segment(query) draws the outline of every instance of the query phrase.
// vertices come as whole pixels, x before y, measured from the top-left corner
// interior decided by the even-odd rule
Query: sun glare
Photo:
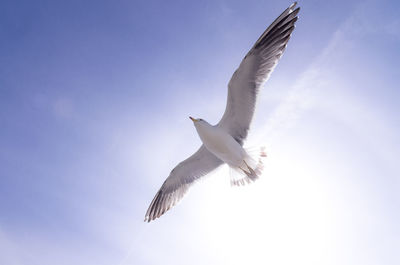
[[[209,245],[222,260],[229,260],[229,264],[298,264],[299,259],[306,264],[318,261],[329,256],[336,233],[332,224],[332,209],[326,209],[327,199],[324,194],[326,187],[319,177],[320,172],[307,166],[311,158],[303,157],[299,159],[295,157],[291,157],[284,152],[271,154],[266,161],[266,167],[261,179],[255,184],[244,187],[229,187],[229,172],[227,168],[221,169],[208,179],[207,190],[207,198],[201,211],[205,215],[202,234]]]

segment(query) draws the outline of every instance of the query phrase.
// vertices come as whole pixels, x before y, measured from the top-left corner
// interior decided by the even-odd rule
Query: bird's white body
[[[225,131],[219,127],[210,125],[209,123],[203,120],[198,120],[200,121],[194,122],[194,124],[200,138],[207,149],[217,157],[230,166],[234,168],[238,168],[243,166],[244,161],[247,156],[247,154],[243,147],[230,135]]]

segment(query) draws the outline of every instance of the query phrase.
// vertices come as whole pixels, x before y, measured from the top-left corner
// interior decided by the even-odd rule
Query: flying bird
[[[178,164],[172,171],[159,190],[150,204],[145,216],[145,221],[149,222],[161,216],[180,200],[192,184],[221,165],[225,163],[231,168],[231,185],[241,185],[252,182],[259,177],[263,169],[262,158],[266,156],[264,150],[260,150],[256,158],[247,150],[243,148],[243,144],[248,135],[249,127],[253,117],[258,93],[260,89],[268,79],[284,52],[295,26],[300,8],[296,6],[296,1],[286,9],[262,34],[244,58],[239,67],[234,73],[228,85],[228,93],[226,109],[218,124],[212,126],[206,120],[189,117],[192,121],[203,144],[193,155]]]

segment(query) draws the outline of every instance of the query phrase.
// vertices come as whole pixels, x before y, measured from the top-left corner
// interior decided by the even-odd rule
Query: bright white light
[[[326,189],[320,177],[320,171],[311,169],[310,157],[298,157],[284,150],[279,153],[275,153],[268,158],[266,169],[262,179],[256,184],[241,188],[229,187],[228,170],[222,170],[216,174],[226,175],[222,177],[210,177],[206,187],[212,187],[208,194],[202,210],[203,215],[204,238],[219,257],[231,264],[291,264],[296,263],[300,260],[305,263],[316,262],[327,255],[332,246],[336,232],[332,222],[332,213],[334,209],[325,208],[329,203],[325,195]]]

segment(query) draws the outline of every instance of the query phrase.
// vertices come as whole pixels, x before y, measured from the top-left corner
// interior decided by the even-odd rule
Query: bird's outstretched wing
[[[206,147],[203,144],[196,153],[180,163],[174,168],[157,193],[151,203],[145,215],[145,221],[149,222],[159,217],[167,211],[179,201],[187,191],[192,184],[201,177],[215,169],[223,163],[221,160],[208,151]]]
[[[266,82],[282,55],[290,38],[291,34],[294,29],[294,25],[298,18],[297,15],[300,9],[295,7],[297,3],[295,2],[280,15],[266,30],[260,37],[245,57],[238,68],[233,75],[228,86],[228,92],[227,105],[223,116],[217,126],[221,127],[231,135],[235,140],[241,144],[246,139],[251,121],[253,116],[257,97],[260,87]]]

